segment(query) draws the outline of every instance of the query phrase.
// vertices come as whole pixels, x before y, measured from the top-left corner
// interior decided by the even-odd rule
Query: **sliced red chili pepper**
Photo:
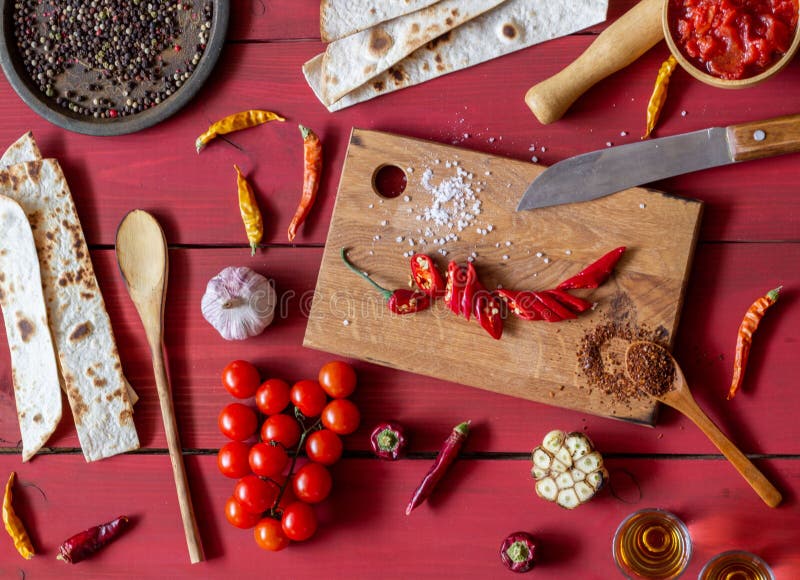
[[[542,292],[534,292],[537,299],[534,306],[544,319],[550,322],[557,322],[563,320],[576,318],[576,315],[562,305],[552,297]]]
[[[494,339],[500,339],[503,331],[503,320],[500,309],[500,302],[496,297],[487,292],[479,292],[476,297],[475,304],[475,315],[480,326],[490,334]]]
[[[607,280],[613,271],[615,266],[625,251],[626,247],[619,247],[606,254],[596,261],[574,276],[560,283],[556,288],[560,290],[590,288],[596,288]]]
[[[433,298],[445,295],[445,282],[434,261],[428,256],[424,254],[414,254],[411,258],[410,262],[413,281],[422,292]]]
[[[581,313],[584,312],[592,307],[592,303],[579,297],[573,295],[563,290],[554,289],[543,291],[571,310],[577,313]]]
[[[466,278],[461,303],[461,314],[465,316],[466,320],[469,321],[472,314],[476,293],[483,288],[478,279],[477,273],[472,263],[468,262],[466,269]]]
[[[387,304],[390,311],[397,314],[406,314],[413,313],[428,309],[431,304],[431,298],[425,293],[408,289],[398,289],[393,291],[388,299]]]
[[[501,300],[506,302],[510,311],[518,317],[524,320],[541,320],[542,316],[535,310],[534,303],[538,301],[533,292],[527,291],[518,291],[500,288],[495,291]]]
[[[447,306],[451,311],[457,315],[461,315],[461,306],[465,284],[466,274],[464,268],[458,265],[455,261],[451,261],[448,266],[444,299]]]

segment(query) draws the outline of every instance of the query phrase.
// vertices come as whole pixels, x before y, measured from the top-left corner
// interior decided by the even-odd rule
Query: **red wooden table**
[[[701,405],[785,494],[780,508],[768,509],[692,423],[666,408],[652,429],[524,401],[355,361],[361,384],[354,398],[364,415],[361,428],[346,440],[346,458],[332,468],[335,491],[319,509],[320,528],[313,540],[276,554],[259,551],[248,532],[229,527],[221,511],[234,483],[218,474],[215,455],[223,440],[216,427],[217,413],[230,400],[218,381],[222,366],[237,357],[253,361],[268,374],[293,380],[313,376],[330,355],[301,347],[306,321],[302,297],[313,291],[350,130],[352,126],[389,131],[526,160],[534,143],[543,165],[606,145],[638,141],[656,71],[668,52],[663,43],[583,96],[562,121],[542,127],[522,102],[526,88],[560,70],[590,44],[596,34],[631,6],[633,0],[612,0],[609,21],[593,30],[554,41],[333,114],[326,113],[302,79],[301,64],[319,52],[318,1],[233,1],[229,41],[211,80],[184,110],[161,125],[133,135],[99,139],[66,132],[42,120],[26,107],[3,79],[0,83],[0,145],[32,129],[45,155],[60,159],[71,187],[118,341],[125,373],[140,395],[134,416],[142,444],[141,451],[87,465],[82,457],[68,411],[45,453],[22,465],[7,347],[0,348],[0,474],[19,471],[19,506],[40,556],[24,562],[6,539],[0,542],[0,577],[262,577],[301,578],[509,577],[496,554],[503,536],[521,528],[541,539],[540,568],[533,574],[546,578],[618,578],[610,547],[614,529],[627,514],[649,505],[672,510],[687,522],[696,546],[686,577],[692,578],[713,554],[736,547],[756,552],[772,564],[779,579],[800,578],[798,491],[800,484],[798,358],[800,265],[800,157],[791,155],[664,180],[653,187],[705,201],[706,209],[676,343],[676,354]],[[125,213],[136,206],[152,211],[163,224],[171,249],[166,338],[175,404],[190,482],[208,562],[189,565],[145,337],[116,269],[113,247],[115,229]],[[796,59],[781,75],[757,88],[728,92],[706,87],[678,70],[658,130],[659,136],[798,112],[800,60]],[[587,431],[607,458],[612,485],[590,504],[570,512],[536,498],[530,476],[529,451],[553,428]],[[275,279],[287,310],[264,335],[241,343],[225,343],[201,317],[199,305],[207,280],[227,265],[245,264]],[[285,228],[298,200],[301,167],[296,120],[316,129],[326,145],[326,169],[316,210],[292,246],[285,243]],[[744,391],[733,402],[726,401],[736,329],[749,302],[781,283],[785,293],[759,329]],[[475,426],[463,456],[429,503],[407,518],[402,509],[449,429],[469,417]],[[72,533],[124,513],[135,521],[128,535],[92,560],[72,567],[54,560],[58,544]],[[193,139],[215,118],[247,108],[268,108],[285,114],[292,122],[233,136],[238,149],[222,142],[197,157]],[[250,175],[266,218],[266,248],[250,259],[231,188],[234,161]],[[386,417],[402,421],[413,435],[409,458],[395,463],[378,462],[367,452],[369,429]]]

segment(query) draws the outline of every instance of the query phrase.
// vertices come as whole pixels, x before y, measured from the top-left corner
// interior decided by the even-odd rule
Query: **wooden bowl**
[[[669,24],[668,13],[670,4],[669,0],[664,0],[662,15],[662,26],[665,39],[672,54],[683,69],[687,71],[690,75],[704,83],[718,88],[735,89],[746,88],[756,85],[773,76],[785,67],[793,58],[800,47],[800,18],[796,26],[794,38],[787,52],[769,68],[758,75],[741,79],[723,79],[712,75],[699,68],[685,57],[673,38]]]

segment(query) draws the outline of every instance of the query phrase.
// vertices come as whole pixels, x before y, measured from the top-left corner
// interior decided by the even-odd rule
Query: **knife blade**
[[[714,128],[593,151],[558,162],[537,176],[529,186],[520,200],[517,211],[592,200],[632,187],[682,174],[753,159],[800,151],[800,115],[791,115],[767,120]]]

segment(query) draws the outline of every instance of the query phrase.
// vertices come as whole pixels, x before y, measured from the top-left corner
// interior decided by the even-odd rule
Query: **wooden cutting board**
[[[516,213],[515,209],[521,194],[543,166],[380,132],[353,129],[304,340],[308,347],[535,401],[650,425],[655,423],[656,402],[645,400],[622,406],[589,385],[579,368],[576,351],[587,332],[612,318],[663,331],[670,345],[675,334],[701,217],[703,203],[637,187],[589,202]],[[408,251],[431,254],[444,272],[450,259],[463,263],[471,256],[485,286],[538,290],[551,288],[617,246],[628,248],[613,277],[599,289],[575,291],[598,305],[575,320],[556,323],[524,321],[508,316],[501,341],[492,339],[474,320],[469,322],[449,312],[440,301],[429,311],[399,317],[388,312],[380,294],[344,266],[338,252],[346,246],[351,260],[389,290],[408,286],[410,278]],[[460,180],[480,202],[466,228],[439,226],[427,220],[425,210],[433,205],[432,187],[443,191],[442,180]],[[408,182],[402,196],[382,198],[375,189],[375,173],[389,164],[404,170]]]

